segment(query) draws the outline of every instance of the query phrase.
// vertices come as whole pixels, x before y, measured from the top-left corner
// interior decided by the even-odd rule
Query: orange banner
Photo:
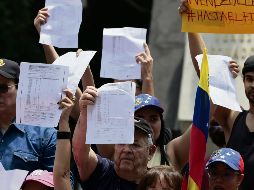
[[[190,9],[189,13],[182,14],[182,32],[190,32],[213,33],[222,33],[241,34],[254,33],[254,0],[188,0],[188,2]]]

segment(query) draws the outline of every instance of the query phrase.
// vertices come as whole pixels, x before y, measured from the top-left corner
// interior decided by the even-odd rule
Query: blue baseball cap
[[[225,164],[231,168],[232,169],[236,171],[240,171],[241,174],[245,173],[244,172],[244,163],[242,158],[239,152],[236,151],[230,148],[222,148],[218,150],[214,152],[213,152],[207,163],[206,164],[207,169],[211,164],[217,162],[221,162]]]
[[[160,102],[157,98],[148,94],[139,94],[139,95],[135,97],[135,111],[140,110],[142,108],[149,107],[153,107],[157,109],[160,113],[161,115],[164,111],[162,107],[161,108]]]

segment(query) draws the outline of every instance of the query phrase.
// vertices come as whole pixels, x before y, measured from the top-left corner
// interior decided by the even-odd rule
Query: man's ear
[[[239,187],[242,182],[244,177],[244,174],[240,174],[238,177],[238,185]]]

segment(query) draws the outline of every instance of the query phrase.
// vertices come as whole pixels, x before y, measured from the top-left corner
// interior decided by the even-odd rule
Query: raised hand
[[[180,0],[180,4],[178,8],[178,10],[179,14],[188,13],[189,9],[188,3],[187,0]]]
[[[230,62],[229,60],[229,66],[228,64],[229,69],[235,79],[238,75],[240,70],[239,67],[239,66],[235,60],[231,60]]]
[[[152,76],[153,68],[153,59],[150,52],[148,45],[145,42],[144,45],[144,52],[138,54],[135,58],[136,58],[136,62],[139,64],[141,64],[141,76],[142,80],[148,79],[146,78],[152,79],[153,75]]]
[[[96,100],[97,95],[98,97],[98,92],[96,88],[93,86],[87,86],[86,90],[83,93],[80,98],[79,102],[80,110],[81,112],[86,109],[87,105],[94,105]]]
[[[36,29],[38,32],[39,33],[40,33],[41,27],[41,25],[45,24],[46,22],[47,24],[47,20],[49,16],[48,12],[48,8],[45,7],[39,10],[37,15],[34,20],[34,25]]]
[[[63,110],[61,116],[62,117],[69,117],[70,114],[74,106],[75,100],[76,98],[75,97],[69,89],[65,89],[64,91],[66,95],[65,97],[58,102],[59,106],[60,107],[58,108]]]

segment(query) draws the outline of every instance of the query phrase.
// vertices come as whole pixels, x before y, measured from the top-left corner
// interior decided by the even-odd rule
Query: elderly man
[[[139,118],[135,118],[135,127],[134,144],[121,144],[115,145],[114,162],[95,154],[90,145],[86,144],[85,145],[87,124],[87,105],[93,105],[95,101],[95,97],[99,95],[95,87],[89,86],[82,95],[80,101],[80,113],[79,120],[74,133],[73,146],[74,155],[79,171],[82,187],[87,190],[91,189],[96,190],[107,190],[126,189],[133,190],[137,189],[137,185],[142,177],[147,171],[147,164],[154,154],[155,148],[152,141],[153,132],[149,124],[144,120]]]
[[[6,170],[17,169],[21,169],[29,171],[40,169],[51,171],[53,170],[54,159],[55,155],[56,143],[56,130],[53,128],[45,128],[34,126],[30,126],[18,124],[15,124],[16,110],[16,99],[19,77],[20,69],[18,63],[10,60],[4,59],[0,59],[0,161]]]

